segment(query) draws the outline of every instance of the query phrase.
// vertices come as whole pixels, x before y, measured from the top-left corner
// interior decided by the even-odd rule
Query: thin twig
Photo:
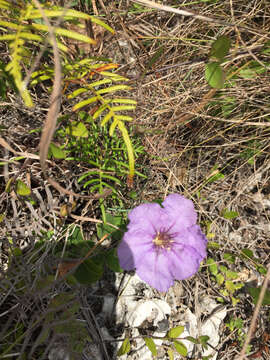
[[[268,266],[268,270],[262,287],[260,293],[258,301],[254,311],[249,329],[248,333],[246,338],[242,349],[240,355],[236,360],[243,360],[247,359],[246,352],[256,325],[256,323],[260,309],[261,308],[264,297],[270,277],[270,266]]]

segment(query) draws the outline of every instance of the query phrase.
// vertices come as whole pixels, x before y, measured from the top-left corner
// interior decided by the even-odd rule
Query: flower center
[[[153,240],[153,242],[156,246],[164,249],[169,250],[171,249],[171,244],[173,243],[173,239],[172,236],[165,231],[158,231],[156,236]]]

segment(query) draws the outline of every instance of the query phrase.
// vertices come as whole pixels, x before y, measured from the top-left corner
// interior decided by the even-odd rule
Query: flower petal
[[[153,252],[154,245],[153,242],[153,236],[150,234],[141,230],[137,230],[133,231],[130,230],[124,234],[123,240],[121,242],[118,247],[118,252],[119,262],[121,267],[126,270],[131,270],[139,266],[140,262],[144,260],[147,252]]]
[[[185,246],[181,250],[177,251],[174,247],[168,256],[169,258],[169,271],[173,274],[174,279],[181,280],[188,278],[195,274],[198,271],[202,258],[196,251],[193,247]]]
[[[179,229],[174,237],[174,242],[176,246],[176,244],[180,244],[183,246],[188,246],[193,247],[202,258],[206,257],[206,253],[207,239],[205,235],[202,232],[199,226],[198,225],[194,225],[186,229]],[[174,231],[177,226],[173,226],[172,228]]]
[[[167,213],[170,220],[170,224],[178,224],[178,228],[181,227],[187,227],[191,226],[195,224],[197,219],[197,215],[195,211],[193,203],[191,200],[187,199],[183,196],[178,194],[170,194],[165,199],[162,204],[164,208],[163,210]]]
[[[172,274],[170,270],[169,262],[170,260],[167,255],[167,250],[161,250],[158,252],[154,251],[154,252],[147,253],[147,256],[144,256],[144,261],[140,263],[139,267],[136,268],[136,272],[139,277],[148,284],[153,287],[162,292],[166,291],[173,285],[174,279]]]
[[[163,209],[156,203],[149,203],[145,204],[142,204],[133,209],[128,215],[130,222],[128,226],[128,229],[130,229],[134,230],[139,229],[144,230],[148,232],[152,232],[154,236],[156,232],[156,228],[159,223],[161,218],[164,216],[163,211]]]

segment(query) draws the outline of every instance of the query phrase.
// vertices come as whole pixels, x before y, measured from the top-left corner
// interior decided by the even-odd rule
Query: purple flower
[[[128,225],[128,230],[124,235],[122,240],[118,248],[118,254],[120,265],[123,269],[128,270],[136,269],[136,272],[140,278],[153,287],[160,291],[167,291],[173,284],[175,279],[180,280],[186,279],[194,274],[198,271],[200,263],[206,256],[207,239],[197,224],[196,226],[197,215],[194,208],[193,202],[178,194],[169,194],[160,207],[157,203],[148,203],[139,205],[130,212],[128,216],[130,221]]]

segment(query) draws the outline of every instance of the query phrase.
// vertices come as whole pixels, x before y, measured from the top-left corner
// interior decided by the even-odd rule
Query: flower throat
[[[164,249],[169,250],[171,249],[171,246],[173,242],[173,238],[172,237],[168,232],[164,231],[158,231],[156,236],[153,240],[153,242],[156,246]]]

